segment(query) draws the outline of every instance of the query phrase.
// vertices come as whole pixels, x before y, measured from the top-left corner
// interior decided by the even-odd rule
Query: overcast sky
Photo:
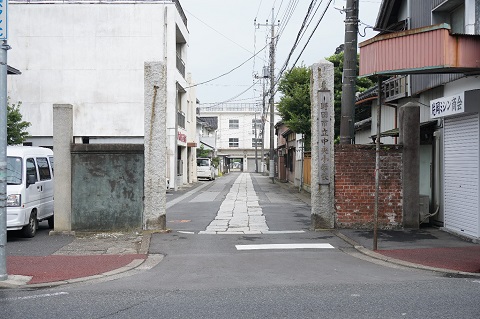
[[[262,66],[268,66],[268,45],[263,51],[271,32],[270,27],[262,26],[254,28],[254,20],[261,24],[271,24],[272,8],[276,17],[276,34],[281,30],[276,49],[275,74],[279,72],[291,50],[311,2],[309,0],[180,0],[188,19],[189,43],[187,62],[187,72],[191,73],[196,84],[207,81],[230,71],[246,61],[258,52],[256,56],[229,74],[214,81],[197,86],[197,97],[201,103],[217,103],[231,100],[232,103],[253,103],[261,101],[262,87],[260,83],[249,89],[255,81],[254,74],[262,74]],[[321,17],[329,0],[317,0],[316,4],[322,3],[292,55],[287,70],[299,58],[297,64],[309,66],[334,54],[336,48],[344,42],[344,26],[345,14],[340,11],[346,6],[346,0],[333,0],[300,58],[300,53]],[[365,25],[374,26],[381,0],[360,0],[359,12],[361,36],[365,33]],[[359,43],[377,34],[370,29],[366,29],[366,37],[359,37]]]

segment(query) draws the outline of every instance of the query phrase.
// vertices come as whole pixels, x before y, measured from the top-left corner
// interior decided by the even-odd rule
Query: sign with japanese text
[[[6,0],[0,0],[0,40],[6,40],[7,38],[7,9],[8,1]]]
[[[178,132],[177,136],[179,141],[183,142],[184,143],[188,142],[187,141],[187,135],[181,132]]]
[[[465,102],[465,91],[460,93],[452,96],[439,98],[440,99],[431,100],[430,105],[430,118],[436,118],[448,116],[463,113],[465,109],[464,100]]]
[[[319,184],[324,185],[330,184],[331,180],[330,172],[331,170],[331,159],[333,139],[331,127],[332,123],[331,122],[331,91],[318,91],[319,103],[320,107],[318,123],[319,141]]]

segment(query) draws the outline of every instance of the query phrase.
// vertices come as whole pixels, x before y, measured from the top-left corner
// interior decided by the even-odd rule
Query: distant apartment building
[[[199,104],[200,117],[218,117],[217,140],[216,145],[217,151],[217,155],[223,159],[223,164],[227,167],[233,167],[234,163],[240,163],[235,165],[240,167],[245,172],[255,172],[257,163],[259,172],[264,171],[260,164],[265,162],[265,155],[268,155],[270,147],[270,127],[269,116],[262,115],[262,106],[254,103],[224,103],[220,104]],[[279,112],[275,112],[275,123],[280,120]],[[276,139],[274,139],[274,149],[276,146]]]
[[[166,103],[167,107],[167,176],[170,180],[170,187],[175,188],[190,181],[188,161],[194,161],[195,151],[196,100],[194,91],[190,90],[186,64],[189,33],[185,15],[178,0],[122,1],[107,0],[69,1],[16,0],[9,2],[9,44],[12,48],[8,54],[9,63],[19,69],[23,74],[9,79],[8,94],[13,102],[22,101],[21,110],[24,120],[31,122],[28,144],[38,146],[53,146],[53,118],[52,105],[60,103],[72,104],[74,112],[74,143],[129,143],[142,144],[144,131],[144,62],[161,61],[166,65],[165,77],[167,89]]]

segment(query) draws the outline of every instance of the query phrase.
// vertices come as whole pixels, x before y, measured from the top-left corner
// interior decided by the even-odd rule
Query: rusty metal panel
[[[480,37],[474,36],[451,35],[447,25],[436,25],[384,35],[377,36],[360,44],[360,75],[379,74],[391,75],[398,74],[459,73],[480,71]]]

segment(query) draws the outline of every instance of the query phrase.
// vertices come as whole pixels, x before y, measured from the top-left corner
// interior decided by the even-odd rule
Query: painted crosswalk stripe
[[[318,244],[270,244],[248,245],[235,245],[236,249],[239,250],[268,250],[291,249],[330,249],[334,248],[333,246],[327,243],[322,243]]]

